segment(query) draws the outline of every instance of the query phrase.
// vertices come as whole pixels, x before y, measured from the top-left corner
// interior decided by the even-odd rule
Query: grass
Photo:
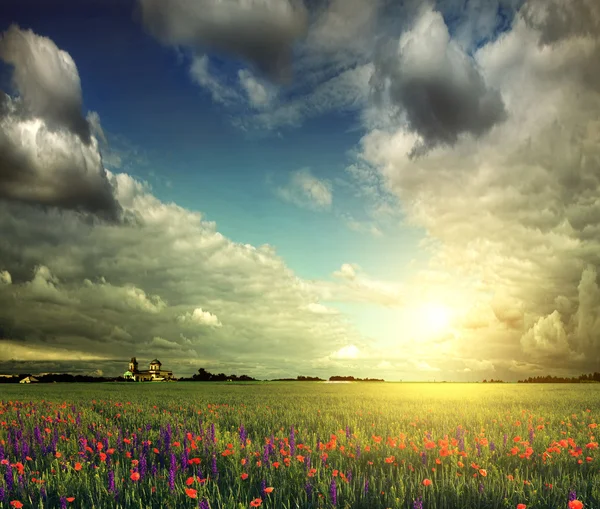
[[[409,508],[439,509],[464,508],[514,508],[523,503],[529,509],[568,508],[569,492],[589,508],[600,508],[600,471],[595,424],[600,421],[600,387],[593,384],[562,385],[402,384],[331,384],[325,383],[233,383],[3,385],[0,394],[0,507],[81,508],[249,508],[252,503],[263,508]]]

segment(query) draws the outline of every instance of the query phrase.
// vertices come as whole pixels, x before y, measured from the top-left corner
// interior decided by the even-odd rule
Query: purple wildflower
[[[139,469],[138,471],[140,475],[141,479],[142,479],[146,476],[147,470],[147,460],[145,455],[142,455],[139,461]]]
[[[60,509],[67,509],[67,502],[66,497],[62,496],[60,498]]]
[[[484,491],[484,487],[483,483],[479,483],[479,487],[478,488],[480,493],[483,493]]]
[[[0,502],[3,502],[5,497],[5,492],[4,487],[0,485]]]
[[[204,498],[200,500],[199,505],[199,509],[210,509],[210,507],[208,501]]]
[[[423,509],[423,502],[421,497],[419,496],[418,498],[414,500],[413,505],[413,509]]]
[[[169,478],[169,486],[171,491],[175,491],[175,481],[177,465],[177,461],[176,457],[174,453],[171,453],[170,459]]]
[[[6,465],[5,477],[5,480],[7,491],[12,491],[14,484],[12,468],[10,463]]]
[[[115,477],[113,469],[108,472],[108,488],[109,492],[115,492]]]
[[[577,499],[577,495],[575,490],[570,490],[568,496],[568,501],[572,501]]]
[[[216,455],[214,453],[212,456],[212,463],[211,468],[212,466],[212,472],[215,477],[217,477],[219,472],[218,470],[217,463]]]
[[[349,426],[347,424],[346,429],[346,438],[349,440],[351,437],[351,431]]]
[[[330,496],[332,504],[332,505],[336,506],[337,504],[337,487],[336,483],[335,478],[333,478],[331,483],[329,493],[330,491]]]
[[[367,494],[369,490],[369,481],[366,477],[364,483],[364,493]]]
[[[308,499],[311,499],[312,497],[313,492],[313,488],[311,484],[309,483],[308,482],[305,486],[305,491]]]
[[[530,444],[533,444],[534,439],[535,435],[533,428],[530,428],[529,433],[529,440]]]
[[[427,456],[426,452],[422,452],[421,455],[421,460],[423,465],[427,465]]]
[[[494,442],[492,441],[490,441],[489,445],[489,449],[492,453],[493,452],[496,450],[496,446]]]
[[[264,478],[261,482],[260,493],[261,498],[264,499],[266,495],[265,489],[266,491],[266,481]]]
[[[246,443],[247,437],[247,432],[243,424],[241,424],[239,430],[239,436],[241,444],[243,445]]]

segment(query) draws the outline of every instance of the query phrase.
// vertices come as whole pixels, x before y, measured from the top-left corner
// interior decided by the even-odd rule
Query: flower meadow
[[[563,509],[600,508],[600,467],[597,436],[600,419],[600,387],[590,384],[567,385],[358,383],[354,384],[288,383],[262,383],[240,384],[184,383],[162,384],[57,384],[24,386],[0,385],[0,508],[253,508],[387,508],[432,509],[470,508]]]

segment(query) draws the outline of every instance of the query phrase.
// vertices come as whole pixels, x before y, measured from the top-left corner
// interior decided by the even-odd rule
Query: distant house
[[[132,357],[129,363],[128,371],[124,372],[123,378],[133,380],[140,382],[141,381],[166,381],[174,379],[172,371],[161,369],[162,363],[157,359],[155,359],[150,362],[148,370],[138,370],[138,363],[135,357]]]
[[[39,380],[32,376],[28,376],[24,378],[18,382],[22,384],[39,383]]]

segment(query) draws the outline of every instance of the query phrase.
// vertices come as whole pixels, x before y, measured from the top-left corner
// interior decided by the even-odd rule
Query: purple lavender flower
[[[427,465],[427,456],[426,452],[422,452],[421,455],[421,460],[423,465]]]
[[[214,443],[216,443],[216,437],[215,424],[213,423],[211,423],[210,429],[210,433],[211,441]]]
[[[67,502],[66,497],[62,496],[60,498],[60,509],[67,509]]]
[[[175,491],[175,481],[177,465],[177,461],[176,457],[174,453],[171,453],[170,459],[169,478],[169,486],[171,491]]]
[[[351,431],[349,426],[347,424],[346,429],[346,438],[349,440],[351,437]]]
[[[414,500],[413,505],[413,509],[423,509],[423,502],[421,497],[419,496],[418,498]]]
[[[181,469],[184,470],[188,468],[188,453],[187,449],[184,444],[184,447],[181,456]]]
[[[494,442],[492,441],[490,441],[489,445],[489,449],[492,453],[493,452],[496,450],[496,446]]]
[[[114,493],[115,491],[115,477],[113,469],[108,472],[108,491]]]
[[[216,455],[214,453],[212,456],[212,466],[211,464],[213,476],[217,477],[219,472],[218,470],[217,463]]]
[[[333,478],[329,489],[331,501],[333,506],[337,505],[337,487],[336,483],[335,478]]]
[[[0,485],[0,502],[3,502],[5,497],[5,491],[4,487]]]
[[[7,491],[12,491],[14,484],[12,468],[10,464],[10,463],[6,465],[5,477],[5,480]]]
[[[309,483],[308,482],[305,486],[305,491],[308,499],[311,499],[313,494],[313,488],[311,484]]]
[[[533,443],[535,436],[533,428],[530,428],[529,431],[529,440],[530,444],[534,444]]]
[[[311,459],[310,455],[306,455],[304,459],[304,464],[307,470],[311,468]]]
[[[483,483],[479,483],[479,488],[478,486],[479,492],[479,493],[483,493],[484,491],[484,487]]]
[[[369,490],[369,481],[366,477],[364,483],[364,493],[367,494]]]
[[[260,481],[260,498],[264,499],[267,495],[267,492],[265,491],[267,488],[267,481],[264,480]]]
[[[41,500],[45,502],[47,498],[47,494],[46,490],[44,486],[43,485],[40,489],[40,494]],[[1,500],[2,500],[1,496],[0,499]]]
[[[481,445],[478,441],[476,445],[477,451],[477,456],[481,456]]]
[[[140,475],[140,477],[142,480],[146,476],[147,470],[147,460],[145,455],[142,455],[139,461],[139,469],[138,471]]]
[[[210,509],[210,507],[208,501],[204,498],[199,501],[199,509]]]
[[[577,499],[577,495],[575,490],[570,490],[568,496],[568,501],[572,501]]]
[[[241,424],[239,429],[239,433],[240,443],[243,445],[245,445],[247,437],[247,432],[243,424]]]
[[[347,477],[348,482],[351,482],[353,477],[353,474],[351,470],[348,470],[346,474],[346,479]]]

